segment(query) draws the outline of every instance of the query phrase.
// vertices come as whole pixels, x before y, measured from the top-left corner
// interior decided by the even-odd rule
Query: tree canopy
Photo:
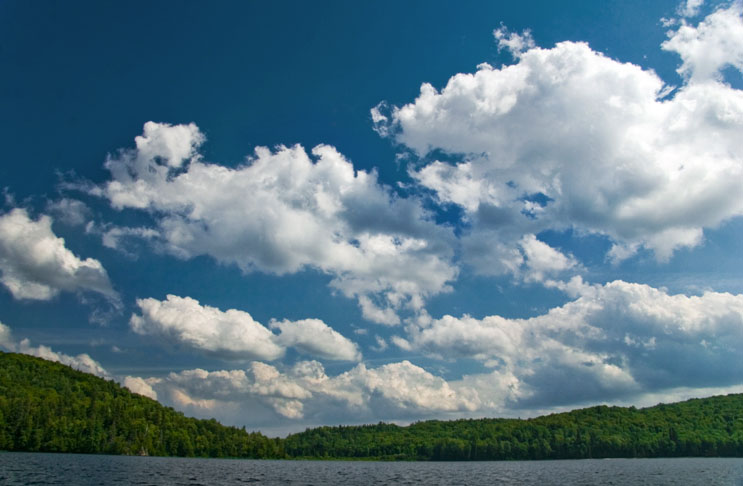
[[[175,456],[267,458],[285,457],[278,439],[270,439],[259,433],[249,433],[242,429],[223,426],[215,420],[199,420],[188,417],[149,398],[133,393],[114,382],[74,370],[61,364],[21,354],[1,353],[0,358],[0,450]]]

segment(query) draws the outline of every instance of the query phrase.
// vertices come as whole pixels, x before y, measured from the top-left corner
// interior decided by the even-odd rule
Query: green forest
[[[63,365],[20,354],[2,353],[0,357],[0,450],[201,457],[350,459],[417,460],[506,460],[698,456],[743,456],[743,395],[728,395],[655,406],[643,409],[600,406],[529,419],[474,419],[447,421],[423,421],[405,427],[383,423],[359,426],[319,427],[281,439],[222,425],[215,420],[200,420],[188,417],[151,399],[132,393],[114,382],[77,371]]]
[[[226,427],[213,420],[198,420],[184,415],[151,399],[133,393],[114,382],[74,370],[67,366],[22,354],[2,353],[0,357],[0,450],[171,456],[269,458],[284,457],[280,440],[270,439],[259,433],[250,433],[236,427]]]

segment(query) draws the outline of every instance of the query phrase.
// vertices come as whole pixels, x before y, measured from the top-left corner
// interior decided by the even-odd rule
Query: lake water
[[[327,485],[332,484],[355,485],[419,484],[424,485],[665,485],[728,485],[743,486],[743,459],[709,458],[582,460],[506,462],[421,462],[412,463],[321,461],[272,461],[139,457],[28,453],[0,453],[0,485],[15,485],[240,485],[252,483],[271,485]]]

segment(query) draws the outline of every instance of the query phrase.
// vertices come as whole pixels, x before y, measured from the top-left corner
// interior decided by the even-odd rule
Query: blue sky
[[[743,390],[743,291],[741,250],[743,203],[743,23],[741,2],[675,2],[468,3],[466,8],[445,2],[225,2],[216,7],[196,2],[3,2],[0,6],[0,139],[4,150],[0,173],[0,347],[61,361],[114,380],[187,413],[276,434],[327,424],[490,416],[525,416],[599,403],[640,405]]]

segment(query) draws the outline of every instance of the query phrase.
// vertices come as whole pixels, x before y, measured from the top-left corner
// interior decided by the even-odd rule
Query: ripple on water
[[[553,461],[444,463],[446,462],[409,463],[326,461],[269,461],[171,458],[52,454],[0,453],[0,485],[86,485],[125,484],[147,486],[194,486],[218,484],[227,485],[249,484],[321,486],[331,484],[358,485],[391,484],[414,485],[537,485],[564,484],[577,485],[610,484],[635,485],[743,485],[743,459],[704,458]]]

